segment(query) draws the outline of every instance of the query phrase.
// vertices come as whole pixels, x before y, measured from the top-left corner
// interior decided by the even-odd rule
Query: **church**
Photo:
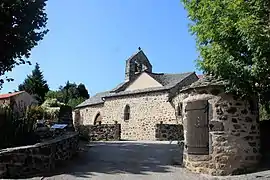
[[[215,175],[226,175],[231,174],[242,169],[257,167],[260,157],[260,134],[258,110],[258,102],[256,97],[244,99],[239,97],[235,94],[226,92],[226,87],[230,84],[225,80],[208,75],[199,78],[194,72],[181,73],[177,74],[161,73],[156,73],[152,71],[152,65],[143,51],[140,48],[139,51],[126,60],[125,76],[125,80],[113,89],[109,91],[99,93],[77,106],[75,110],[78,118],[74,118],[74,124],[81,125],[95,135],[98,134],[89,127],[97,128],[102,127],[100,133],[106,134],[103,127],[116,127],[120,128],[120,133],[111,128],[109,132],[119,135],[122,140],[184,140],[183,163],[185,167],[194,172]]]
[[[195,82],[199,79],[195,72],[188,72],[176,74],[162,73],[156,73],[152,71],[152,65],[143,51],[140,48],[136,53],[126,60],[125,75],[125,79],[112,90],[98,93],[82,103],[75,108],[80,114],[79,124],[84,125],[111,124],[117,123],[121,124],[121,139],[132,140],[156,140],[156,124],[166,124],[170,125],[177,124],[181,124],[181,116],[182,108],[181,99],[183,98],[179,92],[182,88]]]

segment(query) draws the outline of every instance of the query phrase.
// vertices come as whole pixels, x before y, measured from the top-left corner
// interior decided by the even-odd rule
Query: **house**
[[[113,124],[116,122],[121,124],[121,139],[136,140],[156,140],[157,135],[155,126],[158,124],[179,124],[181,115],[179,112],[180,104],[174,104],[173,99],[179,90],[185,86],[189,85],[198,80],[197,75],[193,72],[189,72],[176,74],[162,73],[156,73],[152,71],[152,65],[143,51],[140,49],[126,61],[125,76],[125,80],[113,89],[109,91],[98,93],[92,97],[80,104],[75,108],[76,112],[76,124],[88,125],[101,124]],[[163,134],[164,138],[170,134]]]
[[[17,92],[10,93],[4,94],[0,94],[0,105],[7,105],[11,107],[14,110],[18,112],[24,111],[28,106],[33,105],[37,105],[38,103],[33,96],[28,93],[24,91],[19,91]]]

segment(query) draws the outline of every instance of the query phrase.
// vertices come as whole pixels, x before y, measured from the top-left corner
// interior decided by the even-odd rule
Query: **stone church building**
[[[118,123],[121,127],[121,139],[134,140],[161,140],[157,137],[173,137],[180,140],[180,137],[174,137],[176,129],[170,127],[182,127],[181,134],[184,139],[183,162],[184,166],[192,171],[199,173],[205,173],[213,175],[228,175],[251,170],[258,165],[260,158],[260,137],[258,109],[258,102],[256,97],[247,99],[241,99],[234,94],[225,92],[225,87],[229,85],[226,81],[208,76],[200,78],[193,72],[176,74],[156,73],[152,72],[152,66],[143,51],[139,49],[137,53],[130,57],[126,62],[125,81],[110,91],[99,93],[77,106],[76,114],[78,118],[74,118],[75,123],[83,125],[106,124],[113,124]]]
[[[181,108],[180,102],[175,98],[177,93],[185,86],[189,85],[198,80],[197,75],[193,72],[175,74],[159,73],[152,72],[152,65],[143,51],[139,47],[139,51],[133,55],[126,61],[125,76],[125,80],[113,89],[109,91],[99,93],[80,104],[76,108],[80,114],[79,124],[85,125],[104,124],[113,124],[117,122],[121,124],[121,139],[136,140],[156,140],[156,124],[180,124]]]

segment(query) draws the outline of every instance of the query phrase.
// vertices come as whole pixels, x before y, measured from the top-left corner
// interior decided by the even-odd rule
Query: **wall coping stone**
[[[34,148],[45,146],[47,145],[56,143],[66,139],[69,139],[70,138],[78,135],[78,132],[66,132],[65,134],[50,140],[39,143],[37,143],[33,145],[22,146],[10,148],[1,149],[0,151],[0,155],[5,153],[7,152],[11,152],[17,150],[25,149]]]

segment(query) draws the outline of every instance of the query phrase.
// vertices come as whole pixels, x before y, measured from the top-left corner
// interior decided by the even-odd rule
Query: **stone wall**
[[[107,124],[112,124],[116,121],[121,124],[121,138],[129,140],[156,140],[155,134],[156,124],[160,123],[161,121],[165,124],[177,124],[175,113],[175,110],[171,104],[168,100],[168,93],[164,92],[154,92],[150,93],[125,96],[107,98],[104,104],[103,111],[103,117],[102,121]],[[124,120],[124,110],[126,105],[129,105],[130,109],[130,116],[129,120]]]
[[[179,124],[179,122],[182,122],[182,118],[176,115],[176,111],[174,104],[170,101],[172,97],[176,94],[178,90],[182,88],[179,83],[177,86],[173,88],[169,91],[151,92],[146,93],[129,95],[114,97],[109,97],[105,98],[105,102],[101,104],[88,106],[88,107],[79,108],[79,115],[76,116],[81,118],[79,119],[75,118],[75,111],[72,119],[77,119],[73,124],[93,125],[96,115],[100,113],[102,120],[102,124],[114,124],[116,121],[121,124],[121,138],[128,140],[156,140],[155,133],[156,135],[156,124],[160,123],[161,121],[165,124]],[[186,81],[180,84],[186,85],[190,84],[199,78],[194,74],[184,80]],[[124,110],[127,105],[130,107],[130,120],[124,120]]]
[[[94,120],[97,114],[100,113],[102,117],[104,113],[103,112],[103,104],[96,104],[98,105],[94,105],[86,107],[81,108],[75,111],[78,111],[79,111],[80,121],[81,122],[77,123],[74,122],[74,124],[87,125],[92,125],[94,124]],[[74,113],[73,120],[75,120],[75,112]]]
[[[81,138],[86,139],[92,141],[98,141],[102,140],[109,141],[119,141],[121,137],[121,125],[119,124],[103,124],[99,125],[81,125],[79,128],[79,133]]]
[[[106,98],[106,101],[102,104],[86,107],[79,109],[80,113],[80,123],[84,125],[94,125],[94,120],[97,114],[100,113],[102,117],[102,124],[114,124],[116,121],[121,124],[121,138],[128,140],[156,140],[155,133],[156,135],[156,124],[160,123],[161,121],[165,124],[177,124],[179,119],[177,119],[175,113],[175,109],[172,105],[168,100],[169,94],[163,91],[164,92],[155,92],[125,96],[115,97]],[[124,118],[124,110],[126,105],[130,105],[130,119],[126,121]]]
[[[180,141],[184,139],[183,126],[184,125],[176,124],[157,124],[156,127],[156,140],[161,141],[169,141],[176,140]]]
[[[60,161],[69,159],[77,152],[78,144],[78,133],[68,133],[64,135],[49,141],[29,146],[16,147],[14,148],[2,149],[0,152],[0,178],[22,178],[29,175],[37,174],[41,174],[46,172],[50,172],[51,170],[55,168],[55,164]]]
[[[207,87],[209,88],[199,88],[194,90],[190,90],[180,94],[174,99],[175,103],[184,98],[183,103],[183,112],[182,112],[184,128],[185,143],[186,145],[187,125],[187,115],[184,109],[188,102],[200,100],[208,100],[210,116],[209,117],[209,155],[191,155],[187,153],[187,146],[185,146],[184,153],[184,166],[193,171],[199,173],[205,173],[213,175],[223,175],[236,174],[245,171],[252,170],[258,163],[260,159],[260,154],[259,150],[260,146],[260,134],[258,120],[258,112],[257,108],[254,109],[255,106],[247,101],[242,101],[231,95],[223,93],[223,88]]]

